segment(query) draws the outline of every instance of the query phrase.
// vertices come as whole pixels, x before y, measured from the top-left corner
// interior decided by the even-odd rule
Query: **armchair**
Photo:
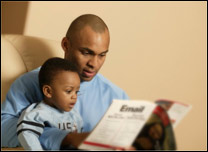
[[[34,69],[38,67],[43,64],[44,61],[51,57],[64,57],[64,52],[61,47],[61,42],[46,39],[42,38],[28,36],[9,34],[2,34],[1,37],[1,81],[2,85],[1,90],[1,102],[5,101],[6,94],[9,90],[10,86],[15,79],[21,75]]]
[[[1,91],[1,103],[4,102],[7,93],[11,85],[14,81],[17,78],[21,75],[34,69],[38,67],[43,64],[43,62],[49,58],[54,57],[64,57],[64,52],[61,47],[61,42],[36,37],[20,35],[10,34],[2,34],[1,37],[1,84],[2,82]],[[22,148],[2,148],[2,150],[22,150]]]

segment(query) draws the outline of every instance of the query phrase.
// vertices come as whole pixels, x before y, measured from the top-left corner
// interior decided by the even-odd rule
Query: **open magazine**
[[[132,146],[136,149],[141,150],[176,150],[176,144],[173,129],[186,114],[191,108],[191,106],[187,105],[177,102],[166,100],[157,100],[155,103],[142,100],[129,100],[131,101],[123,100],[114,100],[109,108],[101,120],[98,124],[84,141],[80,144],[79,149],[92,150],[102,150],[123,149],[126,147]]]

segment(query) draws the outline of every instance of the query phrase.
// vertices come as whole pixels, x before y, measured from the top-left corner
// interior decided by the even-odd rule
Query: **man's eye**
[[[102,57],[106,56],[106,53],[102,54],[99,55]]]
[[[89,55],[90,53],[86,51],[85,51],[80,52],[84,55]]]

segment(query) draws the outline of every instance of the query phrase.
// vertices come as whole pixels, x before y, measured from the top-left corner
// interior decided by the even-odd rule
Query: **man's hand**
[[[78,148],[78,146],[82,143],[80,142],[84,141],[84,139],[90,134],[88,133],[69,133],[63,140],[61,146],[62,147],[66,147],[70,145],[76,148]]]

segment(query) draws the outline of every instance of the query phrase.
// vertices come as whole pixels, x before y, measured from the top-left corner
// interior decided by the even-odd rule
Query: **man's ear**
[[[42,89],[43,90],[43,94],[48,98],[51,98],[52,96],[52,88],[48,85],[44,85]]]
[[[61,44],[62,48],[66,54],[66,50],[67,51],[69,46],[69,42],[67,38],[68,37],[64,37],[62,40]]]

